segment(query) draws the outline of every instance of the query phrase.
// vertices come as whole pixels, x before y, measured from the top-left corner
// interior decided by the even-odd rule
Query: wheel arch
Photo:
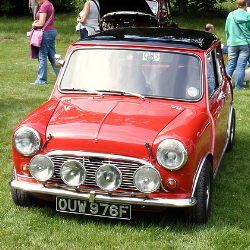
[[[200,176],[201,171],[207,159],[209,161],[213,169],[213,155],[209,152],[206,153],[206,154],[200,162],[195,175],[194,177],[192,191],[191,197],[194,197],[194,195],[196,188],[198,180]]]
[[[31,193],[11,187],[11,191],[11,196],[14,203],[19,206],[28,207],[37,205],[37,200]],[[11,182],[15,180],[16,180],[16,176],[17,176],[15,167],[13,166],[11,175],[11,179],[9,183],[10,185],[11,186]]]

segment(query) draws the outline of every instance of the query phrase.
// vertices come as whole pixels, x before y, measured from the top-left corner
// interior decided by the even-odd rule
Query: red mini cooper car
[[[171,8],[169,0],[128,0],[124,1],[110,0],[99,0],[100,6],[100,14],[101,18],[100,25],[101,30],[105,30],[117,28],[134,27],[132,28],[139,27],[178,27],[177,23],[172,20],[171,12]]]
[[[229,151],[233,149],[235,130],[235,112],[233,106],[232,85],[225,71],[220,42],[210,33],[182,29],[160,28],[129,28],[108,30],[71,44],[64,60],[57,60],[61,65],[61,70],[53,91],[48,101],[21,121],[16,128],[13,135],[13,157],[14,167],[10,183],[13,202],[18,205],[29,206],[42,199],[55,202],[55,210],[62,212],[75,213],[123,219],[131,219],[131,210],[154,211],[162,211],[169,207],[178,207],[183,209],[184,220],[193,223],[205,223],[210,215],[212,192],[212,181],[215,176],[225,151]]]

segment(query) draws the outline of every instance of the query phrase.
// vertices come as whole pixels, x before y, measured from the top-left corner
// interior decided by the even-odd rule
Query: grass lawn
[[[250,165],[250,118],[249,114],[250,106],[250,89],[235,91],[234,96],[234,104],[236,112],[236,130],[235,149],[230,153],[226,153],[222,161],[216,178],[213,183],[213,196],[211,217],[206,225],[187,225],[178,218],[178,210],[169,209],[164,213],[145,213],[133,212],[131,221],[122,221],[57,213],[54,206],[48,205],[41,207],[24,208],[16,206],[11,199],[9,183],[12,168],[11,143],[12,132],[19,121],[36,108],[48,100],[56,78],[50,64],[48,74],[48,84],[41,86],[28,84],[36,79],[38,61],[29,59],[29,40],[26,35],[30,28],[32,22],[31,17],[14,18],[0,17],[0,126],[1,130],[0,151],[0,164],[1,168],[0,175],[0,227],[1,231],[0,242],[0,249],[137,249],[250,249]],[[79,34],[75,32],[75,14],[61,14],[56,17],[55,23],[58,33],[56,44],[56,51],[64,56],[70,43],[75,41],[79,38]],[[180,27],[203,30],[206,23],[211,21],[215,26],[215,33],[225,44],[224,24],[225,18],[202,18],[192,19],[177,18]]]

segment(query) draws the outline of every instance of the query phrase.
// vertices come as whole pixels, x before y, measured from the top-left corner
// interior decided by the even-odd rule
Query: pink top
[[[45,31],[50,30],[51,30],[55,29],[54,22],[54,10],[53,6],[51,2],[47,1],[48,2],[44,2],[40,7],[36,15],[36,19],[39,20],[39,15],[40,13],[44,13],[48,14],[46,16],[45,24],[46,22],[50,17],[52,12],[52,8],[53,10],[53,14],[52,18],[45,29]]]

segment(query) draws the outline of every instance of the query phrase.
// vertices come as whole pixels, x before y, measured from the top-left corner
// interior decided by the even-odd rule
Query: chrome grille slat
[[[53,161],[55,169],[54,174],[50,180],[60,183],[64,183],[63,182],[60,176],[60,169],[62,164],[69,160],[76,160],[82,163],[86,169],[87,175],[86,179],[83,186],[98,187],[95,181],[95,174],[97,169],[104,164],[114,164],[119,168],[122,173],[123,180],[121,185],[119,189],[123,190],[138,191],[136,187],[134,186],[133,182],[133,178],[134,172],[143,165],[140,163],[113,159],[105,159],[101,157],[100,158],[96,157],[91,157],[83,156],[85,157],[74,155],[54,155],[50,154],[49,157]]]

